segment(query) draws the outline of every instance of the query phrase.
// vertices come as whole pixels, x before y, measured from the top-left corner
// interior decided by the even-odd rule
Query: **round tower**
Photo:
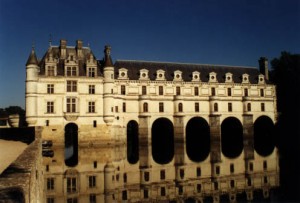
[[[111,162],[109,162],[105,165],[104,170],[104,187],[105,199],[105,203],[112,203],[114,200],[114,178],[115,168]]]
[[[104,51],[105,55],[104,64],[104,71],[103,69],[104,75],[103,98],[104,99],[103,104],[104,120],[107,125],[111,125],[114,119],[114,114],[113,112],[114,108],[113,104],[114,104],[113,94],[114,80],[114,68],[112,62],[111,56],[110,55],[111,47],[107,45],[106,44]]]
[[[38,61],[33,47],[32,50],[26,64],[26,91],[25,95],[26,105],[26,122],[27,122],[29,126],[34,126],[37,120],[37,110],[38,106],[37,99],[37,92],[38,72],[39,70]]]

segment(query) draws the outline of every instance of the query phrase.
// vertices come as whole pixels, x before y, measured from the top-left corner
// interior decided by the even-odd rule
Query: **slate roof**
[[[173,81],[174,75],[174,71],[178,70],[182,71],[182,79],[185,81],[192,81],[192,72],[196,71],[200,72],[200,78],[202,82],[208,82],[209,78],[209,73],[213,72],[217,73],[217,78],[218,82],[223,83],[225,82],[225,77],[226,73],[233,73],[232,78],[235,83],[242,83],[242,74],[248,74],[250,83],[254,84],[258,84],[258,76],[260,73],[258,69],[253,67],[231,66],[219,65],[197,64],[180,63],[164,62],[136,61],[126,60],[117,60],[114,65],[115,69],[115,73],[117,77],[119,68],[124,68],[128,69],[128,76],[130,80],[139,80],[140,69],[146,69],[150,72],[148,73],[150,80],[156,80],[156,71],[160,69],[165,70],[165,77],[167,81]]]
[[[26,66],[31,65],[38,65],[38,60],[35,53],[34,49],[33,48],[28,59],[26,63]]]
[[[51,52],[54,58],[58,59],[57,71],[57,75],[60,76],[64,76],[64,60],[66,59],[62,59],[60,55],[60,48],[57,46],[51,46],[43,57],[40,61],[39,64],[40,70],[39,74],[41,75],[45,75],[45,61]],[[79,72],[79,76],[86,76],[86,63],[87,59],[89,59],[91,53],[96,61],[96,58],[90,49],[86,47],[83,47],[82,50],[83,57],[80,60],[78,57]],[[69,45],[66,49],[66,57],[71,54],[72,54],[77,57],[76,48],[77,47],[69,47]],[[102,75],[101,65],[102,61],[97,61],[97,75],[100,76]]]

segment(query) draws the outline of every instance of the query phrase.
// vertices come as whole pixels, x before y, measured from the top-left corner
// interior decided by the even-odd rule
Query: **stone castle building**
[[[268,198],[271,190],[279,185],[278,152],[273,140],[275,123],[277,118],[275,86],[268,81],[268,60],[264,57],[259,59],[259,68],[161,62],[118,60],[113,63],[111,56],[111,46],[105,46],[103,60],[97,59],[89,47],[84,47],[81,40],[76,40],[76,46],[67,46],[66,40],[61,40],[59,46],[50,46],[42,59],[38,60],[33,48],[26,64],[26,120],[29,126],[42,126],[42,138],[53,142],[44,153],[43,166],[45,193],[45,201],[49,203],[58,202],[158,202],[162,201],[181,202],[188,200],[200,202],[210,202],[252,200],[259,197]]]

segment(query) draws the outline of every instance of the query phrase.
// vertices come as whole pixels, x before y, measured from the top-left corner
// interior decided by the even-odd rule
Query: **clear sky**
[[[74,46],[77,39],[83,40],[85,46],[89,45],[98,59],[103,58],[103,46],[109,43],[112,47],[112,60],[123,59],[161,61],[227,65],[258,66],[258,57],[265,56],[270,60],[280,56],[281,51],[288,51],[292,53],[300,53],[300,0],[294,0],[143,0],[96,0],[92,1],[58,0],[0,0],[0,109],[14,104],[25,108],[25,64],[30,53],[33,41],[38,58],[43,56],[49,45],[49,36],[52,35],[52,45],[58,45],[60,39],[66,39],[69,45]]]

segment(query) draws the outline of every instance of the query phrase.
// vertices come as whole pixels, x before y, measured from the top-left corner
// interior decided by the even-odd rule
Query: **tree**
[[[300,113],[299,109],[300,91],[300,54],[291,54],[287,52],[282,52],[280,57],[276,58],[271,61],[272,70],[270,76],[271,81],[276,85],[277,99],[277,109],[279,114],[277,126],[277,145],[280,155],[280,183],[284,200],[288,201],[299,201],[300,197],[298,193],[300,190],[300,177],[299,173],[300,165],[299,161],[300,159],[300,132],[299,127],[300,121],[299,117]]]

